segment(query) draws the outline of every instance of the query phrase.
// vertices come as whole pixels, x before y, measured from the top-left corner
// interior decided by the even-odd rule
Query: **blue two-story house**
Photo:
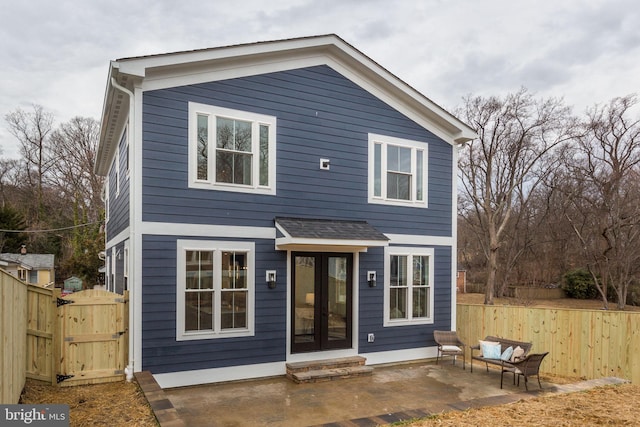
[[[455,329],[456,177],[458,145],[475,138],[474,131],[336,35],[328,35],[121,59],[111,62],[105,95],[96,173],[106,176],[106,277],[109,290],[130,293],[130,352],[128,372],[150,371],[162,387],[168,387],[285,374],[285,363],[359,355],[366,357],[368,365],[436,357],[433,329]]]

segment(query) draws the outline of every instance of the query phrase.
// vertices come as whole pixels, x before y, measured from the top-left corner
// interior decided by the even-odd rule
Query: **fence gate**
[[[54,370],[56,370],[56,382],[61,386],[65,386],[124,380],[124,371],[128,356],[128,291],[122,295],[100,290],[85,290],[62,297],[56,294],[57,317],[56,321]]]

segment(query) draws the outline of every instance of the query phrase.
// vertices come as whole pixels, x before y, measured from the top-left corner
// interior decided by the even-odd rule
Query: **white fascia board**
[[[197,63],[204,63],[243,57],[277,53],[315,48],[341,44],[346,44],[335,35],[323,36],[254,43],[230,46],[163,54],[121,59],[117,61],[121,72],[141,77],[147,77],[147,70],[171,66],[172,67]]]
[[[114,151],[113,146],[113,141],[105,136],[110,125],[111,114],[111,110],[115,88],[113,86],[111,81],[117,68],[117,63],[111,61],[109,68],[102,109],[100,120],[99,141],[98,150],[96,154],[96,161],[94,165],[94,171],[97,175],[104,176],[108,173],[111,157]]]
[[[292,248],[307,248],[330,247],[348,249],[354,250],[359,252],[364,251],[365,253],[368,247],[383,247],[388,246],[388,241],[372,240],[349,240],[329,239],[307,238],[284,238],[276,238],[275,243],[276,250],[284,250]]]

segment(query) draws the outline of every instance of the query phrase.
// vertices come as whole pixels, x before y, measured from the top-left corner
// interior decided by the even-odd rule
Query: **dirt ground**
[[[491,427],[499,425],[520,426],[599,426],[636,426],[640,424],[638,419],[637,406],[640,401],[640,386],[628,384],[600,387],[588,391],[559,395],[553,395],[521,401],[511,404],[469,410],[462,412],[450,412],[424,420],[404,424],[413,427],[442,426],[459,426],[464,425],[482,427]]]
[[[70,426],[86,427],[97,426],[110,426],[114,427],[125,426],[153,427],[158,426],[156,419],[141,390],[135,382],[129,383],[124,381],[112,383],[69,387],[60,387],[49,385],[39,381],[27,379],[20,403],[25,404],[68,404],[70,409]]]
[[[616,386],[601,387],[589,391],[560,395],[541,396],[536,398],[507,405],[447,413],[429,418],[396,424],[413,427],[474,425],[479,427],[501,425],[530,425],[543,426],[640,425],[637,408],[640,403],[640,385],[625,384]],[[74,387],[55,387],[28,379],[20,403],[38,404],[43,403],[70,405],[70,426],[158,426],[157,422],[137,383],[124,382]],[[536,300],[535,304],[511,299],[496,299],[494,304],[501,304],[592,309],[602,309],[600,301],[570,300]],[[458,301],[464,303],[483,303],[483,294],[458,294]],[[566,383],[575,379],[547,377],[543,380],[555,383]],[[628,307],[635,310],[640,311],[640,307]]]

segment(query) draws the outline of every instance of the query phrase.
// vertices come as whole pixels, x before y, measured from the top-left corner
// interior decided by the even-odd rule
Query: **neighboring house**
[[[106,176],[106,281],[109,291],[130,290],[130,371],[150,370],[162,387],[175,386],[285,374],[285,363],[363,354],[369,365],[436,357],[433,329],[455,329],[456,199],[457,146],[475,137],[474,131],[334,34],[330,35],[122,59],[111,62],[105,95],[96,173]]]
[[[44,286],[55,282],[54,254],[24,254],[2,253],[0,256],[0,266],[10,274],[28,283]]]

